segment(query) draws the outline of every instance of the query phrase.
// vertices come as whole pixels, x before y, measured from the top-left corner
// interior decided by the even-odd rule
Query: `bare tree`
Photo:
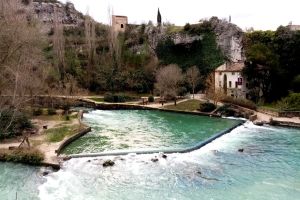
[[[156,81],[157,81],[155,86],[156,88],[160,93],[161,98],[169,97],[174,98],[174,103],[176,106],[178,91],[179,93],[180,84],[183,79],[183,75],[181,69],[177,66],[179,65],[172,64],[160,69],[157,73],[156,77]]]
[[[213,100],[213,103],[216,105],[224,97],[224,93],[222,89],[223,88],[216,88],[215,85],[215,81],[214,74],[212,73],[208,75],[206,79],[206,94],[209,99]]]
[[[27,8],[18,0],[11,0],[9,1],[0,1],[0,70],[0,118],[3,113],[11,112],[12,113],[9,120],[5,125],[1,125],[2,130],[4,133],[13,125],[14,117],[21,109],[25,103],[31,100],[33,96],[40,92],[43,88],[44,81],[47,69],[42,54],[42,38],[38,24],[34,20],[31,15],[31,11]]]
[[[108,86],[113,93],[114,93],[117,87],[118,83],[118,73],[120,72],[121,66],[121,60],[122,50],[118,36],[119,33],[114,30],[112,22],[113,10],[110,8],[108,8],[108,15],[110,23],[110,25],[107,38],[109,46],[109,54],[107,62],[109,66],[109,69],[107,70],[106,77],[106,81]]]
[[[55,65],[59,73],[63,88],[65,87],[65,43],[64,32],[64,28],[57,9],[58,9],[57,6],[54,6],[54,19],[53,28],[54,32],[53,37],[53,47],[55,55]]]
[[[96,39],[95,24],[94,20],[87,14],[85,17],[85,36],[86,44],[88,55],[88,63],[89,67],[90,67],[96,63],[94,63],[95,59],[96,50],[95,45]]]
[[[198,84],[200,80],[200,73],[198,68],[196,67],[198,66],[193,66],[187,70],[186,75],[187,80],[189,84],[192,88],[193,95],[193,99],[194,99],[195,89]]]

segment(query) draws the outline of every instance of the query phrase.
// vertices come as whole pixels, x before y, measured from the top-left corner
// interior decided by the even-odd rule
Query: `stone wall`
[[[259,108],[258,111],[272,116],[277,117],[284,117],[289,118],[296,117],[300,117],[300,111],[275,111],[267,109],[261,108]]]

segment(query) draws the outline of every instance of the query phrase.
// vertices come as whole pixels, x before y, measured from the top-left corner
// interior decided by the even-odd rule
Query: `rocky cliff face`
[[[44,26],[42,27],[46,30],[43,31],[49,31],[53,25],[56,16],[59,22],[61,22],[65,26],[79,26],[83,24],[84,22],[84,18],[83,14],[76,10],[73,4],[72,3],[68,3],[64,4],[60,2],[54,0],[48,1],[50,0],[34,0],[34,1],[29,4],[28,3],[29,8],[33,10],[34,15],[38,20],[42,22]]]
[[[226,58],[227,59],[232,62],[237,62],[244,61],[245,58],[242,43],[244,35],[244,32],[236,25],[224,20],[221,20],[213,16],[209,21],[214,32],[216,36],[217,41],[216,42]],[[197,40],[202,40],[204,36],[198,35],[190,35],[183,31],[177,32],[170,34],[167,33],[167,28],[165,27],[158,28],[153,26],[147,26],[145,30],[149,42],[154,49],[160,40],[164,40],[164,39],[168,38],[172,39],[175,44],[188,44],[192,43]]]
[[[55,0],[34,0],[31,4],[27,5],[34,11],[34,15],[45,25],[43,27],[45,32],[50,31],[54,21],[56,15],[59,21],[63,23],[67,27],[81,26],[84,22],[84,18],[83,14],[76,10],[72,3],[68,3],[64,4]],[[219,19],[213,16],[209,21],[217,38],[217,43],[220,48],[225,56],[229,61],[234,62],[244,61],[244,55],[242,42],[244,33],[239,27],[234,24],[228,22],[228,21]],[[190,35],[183,32],[172,33],[170,36],[167,32],[167,27],[158,27],[151,25],[149,26],[145,26],[143,31],[147,36],[148,43],[153,53],[159,41],[167,38],[171,38],[176,45],[182,43],[187,44],[197,40],[202,40],[203,38],[201,35],[195,36]],[[141,26],[134,26],[130,32],[133,40],[138,37],[141,30]],[[137,44],[132,46],[135,52],[139,52],[143,47]]]
[[[212,24],[213,29],[217,37],[217,42],[223,53],[230,61],[235,62],[244,61],[245,57],[244,56],[242,41],[243,41],[244,33],[241,28],[240,29],[237,25],[227,22],[227,21],[212,17],[210,20]]]

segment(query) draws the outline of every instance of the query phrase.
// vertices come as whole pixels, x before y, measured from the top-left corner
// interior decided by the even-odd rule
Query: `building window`
[[[121,28],[124,28],[124,26],[125,25],[121,24]]]
[[[238,82],[235,82],[235,88],[238,88]]]
[[[235,72],[232,72],[232,75],[235,75]]]
[[[238,78],[238,85],[243,85],[243,78]]]
[[[229,88],[233,87],[232,86],[232,82],[230,80],[229,82]]]
[[[221,87],[222,83],[221,85],[221,81],[219,81],[219,87]]]
[[[219,72],[219,75],[222,75],[222,72]]]

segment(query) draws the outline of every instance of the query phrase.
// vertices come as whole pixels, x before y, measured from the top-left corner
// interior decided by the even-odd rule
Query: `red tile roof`
[[[240,62],[236,63],[228,63],[221,66],[216,69],[215,71],[218,72],[238,72],[242,71],[243,67],[244,69],[244,64],[243,62]],[[224,66],[224,65],[225,65],[225,69]]]

